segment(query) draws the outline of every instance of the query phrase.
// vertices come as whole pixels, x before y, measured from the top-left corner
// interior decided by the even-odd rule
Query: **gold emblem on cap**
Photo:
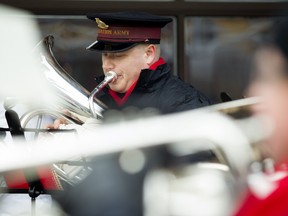
[[[106,24],[98,18],[95,18],[96,23],[98,24],[98,28],[103,29],[108,29],[109,27],[110,26]]]

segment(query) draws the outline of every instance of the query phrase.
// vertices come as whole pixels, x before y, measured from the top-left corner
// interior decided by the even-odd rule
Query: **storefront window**
[[[189,79],[191,83],[211,97],[216,102],[222,102],[220,96],[220,92],[226,92],[233,100],[242,98],[246,96],[246,89],[250,76],[253,54],[259,41],[271,25],[271,19],[229,18],[197,17],[189,17],[185,19],[185,62]]]

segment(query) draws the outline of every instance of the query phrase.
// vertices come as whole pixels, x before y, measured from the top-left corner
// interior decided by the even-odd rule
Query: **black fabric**
[[[133,11],[122,11],[124,12],[103,13],[93,13],[87,14],[87,17],[95,22],[95,18],[98,18],[105,22],[109,24],[114,23],[118,23],[123,24],[123,23],[128,26],[153,26],[162,27],[166,25],[168,23],[172,21],[172,18],[150,14],[145,12]]]
[[[119,159],[120,153],[97,156],[91,160],[89,167],[93,170],[90,175],[78,184],[63,191],[63,193],[52,194],[54,200],[58,202],[64,211],[70,216],[143,216],[143,185],[144,179],[148,171],[160,167],[166,166],[170,157],[167,152],[165,144],[153,147],[142,149],[142,152],[145,156],[145,164],[142,170],[137,173],[128,173],[123,170],[119,164]]]
[[[142,27],[156,27],[161,28],[172,21],[172,18],[168,17],[155,15],[144,12],[134,11],[122,11],[124,12],[102,13],[95,13],[87,14],[87,17],[95,22],[95,19],[98,18],[103,22],[109,26],[118,25],[125,25],[125,26],[141,28]],[[160,38],[144,38],[138,42],[130,43],[126,40],[122,42],[115,42],[104,40],[98,39],[86,48],[88,50],[102,52],[122,52],[134,46],[138,43],[143,43],[143,42],[151,44],[160,44]]]
[[[104,88],[103,93],[98,98],[103,102],[111,109],[115,109],[119,110],[124,109],[128,107],[135,107],[140,109],[149,108],[154,108],[158,110],[161,114],[166,114],[189,110],[206,106],[212,104],[211,100],[201,92],[190,85],[184,82],[177,77],[171,74],[170,67],[166,64],[161,65],[154,71],[148,69],[142,70],[138,81],[133,91],[126,102],[122,107],[119,107],[109,93],[108,88]],[[104,77],[101,77],[95,80],[98,84],[102,81]]]
[[[122,52],[131,48],[137,45],[137,43],[117,43],[101,41],[96,41],[88,47],[87,46],[87,50],[90,50],[100,52],[107,52],[111,53],[116,52]]]

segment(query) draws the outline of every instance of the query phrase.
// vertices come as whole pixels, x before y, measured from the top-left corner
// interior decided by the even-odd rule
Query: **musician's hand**
[[[46,125],[46,128],[49,129],[60,129],[60,126],[63,125],[67,125],[68,123],[67,118],[66,120],[63,116],[63,118],[58,118],[53,122],[55,123]],[[68,118],[71,118],[71,120],[81,121],[80,119],[67,110],[63,110],[62,113],[64,115]]]
[[[99,126],[101,123],[102,125],[102,120],[97,119],[93,118],[89,118],[81,119],[76,116],[67,110],[62,111],[62,113],[67,117],[65,118],[58,118],[52,123],[54,124],[47,124],[46,127],[48,129],[58,129],[67,128],[67,127],[71,129],[72,128],[78,129],[80,128],[76,126],[84,126],[81,128],[86,129],[92,129]],[[72,122],[76,122],[76,124],[70,123]],[[68,121],[72,120],[71,121],[71,122]],[[66,120],[69,119],[71,120]],[[75,126],[72,126],[73,125]]]
[[[66,125],[67,123],[68,122],[64,119],[60,118],[58,119],[56,119],[53,124],[50,124],[46,125],[46,128],[49,129],[59,129],[60,125]]]

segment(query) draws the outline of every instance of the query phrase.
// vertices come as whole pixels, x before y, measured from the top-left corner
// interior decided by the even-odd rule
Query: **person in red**
[[[108,88],[104,88],[102,94],[97,97],[111,109],[123,109],[129,107],[135,107],[140,109],[149,108],[154,108],[163,114],[165,114],[197,108],[212,104],[211,100],[201,92],[172,74],[168,65],[161,56],[160,50],[161,28],[173,20],[169,17],[154,15],[143,12],[130,12],[100,13],[88,14],[87,17],[94,21],[98,29],[97,40],[86,49],[102,53],[102,66],[104,74],[110,71],[116,72],[117,78],[115,82],[110,83]],[[104,78],[103,76],[96,79],[98,85]]]
[[[265,155],[273,161],[274,165],[270,169],[263,172],[257,172],[248,176],[248,192],[245,198],[239,203],[239,207],[235,212],[234,216],[281,216],[288,215],[288,124],[288,17],[283,17],[278,20],[274,26],[272,40],[257,51],[255,58],[256,74],[254,81],[250,85],[249,90],[250,96],[261,96],[261,103],[257,104],[252,107],[255,116],[259,117],[272,131],[261,147]]]

